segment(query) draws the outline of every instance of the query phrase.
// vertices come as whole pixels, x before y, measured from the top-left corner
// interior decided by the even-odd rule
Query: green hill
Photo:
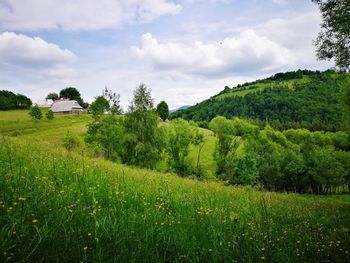
[[[279,129],[296,128],[306,128],[312,130],[324,130],[333,131],[342,129],[341,122],[342,118],[338,98],[341,85],[345,78],[349,78],[349,74],[335,72],[330,70],[324,72],[303,70],[299,70],[294,72],[278,73],[271,77],[265,79],[243,84],[232,88],[227,87],[220,93],[196,105],[184,110],[177,111],[171,114],[172,118],[182,118],[206,123],[216,116],[220,115],[230,118],[234,116],[255,120],[260,123],[267,121],[275,128]]]

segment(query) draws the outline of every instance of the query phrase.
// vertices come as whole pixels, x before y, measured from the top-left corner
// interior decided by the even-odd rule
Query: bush
[[[34,120],[40,120],[42,117],[42,113],[39,107],[38,106],[34,106],[30,109],[29,114]]]
[[[50,120],[54,119],[54,114],[52,110],[50,110],[46,113],[46,117],[49,121]]]
[[[77,148],[81,143],[78,137],[73,134],[72,133],[68,131],[66,135],[63,140],[63,145],[66,149],[66,150],[70,152],[71,151],[75,148]]]

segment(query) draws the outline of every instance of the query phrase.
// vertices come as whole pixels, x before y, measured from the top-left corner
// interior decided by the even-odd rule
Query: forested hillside
[[[268,121],[272,127],[279,129],[298,128],[306,128],[310,130],[323,130],[334,131],[342,129],[342,116],[339,101],[340,88],[346,80],[350,78],[349,74],[336,72],[330,70],[323,72],[303,70],[284,73],[278,73],[271,77],[266,79],[240,85],[233,88],[226,87],[223,91],[207,100],[187,109],[175,112],[170,116],[173,118],[182,118],[202,122],[204,126],[212,119],[216,116],[220,115],[230,118],[234,116],[252,119],[262,123]]]

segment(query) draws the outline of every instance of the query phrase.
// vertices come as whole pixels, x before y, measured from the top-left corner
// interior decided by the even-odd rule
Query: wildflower
[[[90,207],[86,204],[84,204],[83,209],[88,209]]]
[[[85,251],[89,248],[86,246],[83,248],[84,250]]]
[[[71,205],[72,208],[75,208],[77,205],[76,201],[75,203],[74,201]]]
[[[33,219],[32,222],[34,224],[35,224],[39,221],[37,219]]]

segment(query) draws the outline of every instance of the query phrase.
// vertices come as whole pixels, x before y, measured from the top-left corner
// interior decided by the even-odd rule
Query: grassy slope
[[[255,92],[261,91],[267,88],[272,88],[277,87],[284,86],[288,88],[293,88],[293,85],[297,83],[302,84],[307,83],[311,79],[307,76],[303,76],[303,78],[299,79],[288,80],[282,81],[278,81],[266,80],[252,84],[250,84],[241,89],[236,90],[234,89],[227,93],[225,93],[214,96],[217,99],[223,99],[227,97],[236,96],[244,96],[250,93]]]
[[[59,144],[67,128],[82,135],[88,116],[61,116],[50,123],[31,123],[38,129],[26,134],[0,141],[0,238],[0,262],[15,261],[38,262],[42,261],[83,262],[169,261],[192,262],[229,262],[235,260],[239,262],[319,262],[324,261],[345,262],[350,260],[350,200],[349,196],[318,197],[259,192],[250,188],[228,187],[216,182],[202,182],[179,178],[175,176],[125,166],[98,159],[92,159],[80,153],[81,149],[68,154]],[[23,122],[24,129],[29,128],[28,120]],[[215,139],[205,131],[209,140]],[[213,149],[213,144],[207,142],[208,147]],[[0,112],[2,122],[5,118]],[[16,129],[21,129],[20,123]],[[4,126],[2,131],[8,131]]]

